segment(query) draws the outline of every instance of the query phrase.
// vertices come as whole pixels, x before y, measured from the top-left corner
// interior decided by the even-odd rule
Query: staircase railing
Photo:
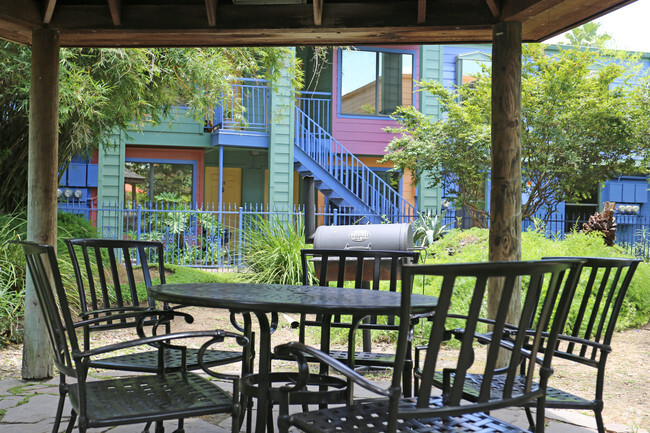
[[[390,221],[396,221],[405,215],[412,216],[416,214],[415,208],[387,183],[370,169],[300,108],[296,106],[296,126],[295,137],[296,145],[321,166],[339,182],[358,197],[373,211]]]

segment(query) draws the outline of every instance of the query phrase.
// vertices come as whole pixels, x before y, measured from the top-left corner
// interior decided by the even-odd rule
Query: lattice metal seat
[[[93,326],[111,321],[135,321],[137,328],[152,320],[165,320],[175,312],[158,310],[125,312],[112,314],[110,318],[99,317],[73,322],[66,291],[63,286],[53,246],[21,242],[42,313],[54,352],[54,362],[60,373],[60,396],[52,432],[58,432],[66,395],[70,399],[72,410],[67,432],[71,432],[78,417],[80,432],[85,432],[88,428],[157,422],[156,432],[163,432],[162,421],[179,419],[179,431],[183,431],[182,419],[216,413],[231,413],[233,433],[239,430],[240,405],[239,400],[239,376],[222,374],[209,370],[202,357],[211,346],[228,338],[234,339],[241,345],[248,345],[248,339],[241,335],[218,330],[214,331],[196,331],[161,335],[125,341],[104,347],[80,350],[75,329]],[[214,382],[188,372],[184,360],[178,372],[167,372],[160,366],[156,375],[130,376],[126,378],[92,381],[88,381],[88,371],[94,357],[120,350],[149,346],[157,347],[156,353],[163,359],[163,347],[176,340],[200,338],[202,343],[196,362],[211,376],[230,382],[234,388],[232,397]],[[76,383],[69,384],[65,381],[68,377],[76,379]]]
[[[407,251],[396,251],[341,249],[336,250],[326,249],[309,249],[301,251],[303,274],[303,284],[310,284],[309,276],[314,275],[316,284],[323,286],[335,285],[342,288],[346,282],[352,282],[357,289],[397,291],[402,262],[417,263],[419,259],[419,252]],[[299,330],[299,341],[304,343],[306,330],[310,327],[325,329],[323,337],[326,341],[325,345],[329,347],[330,330],[334,328],[349,329],[348,350],[333,350],[328,353],[331,357],[346,363],[353,368],[359,366],[386,368],[395,366],[395,353],[372,352],[371,331],[379,331],[397,333],[398,327],[395,317],[379,317],[375,315],[364,317],[346,318],[336,314],[329,319],[318,316],[314,317],[303,314],[297,326]],[[403,384],[406,395],[411,395],[412,373],[412,362],[409,354],[406,364]],[[363,334],[363,351],[353,350],[356,345],[356,334],[359,329]]]
[[[274,351],[286,357],[293,356],[298,363],[300,374],[295,386],[286,386],[281,395],[279,426],[281,432],[286,433],[291,425],[307,432],[455,432],[519,432],[523,430],[486,414],[493,410],[525,404],[535,405],[537,412],[536,433],[544,430],[544,400],[553,351],[540,351],[545,343],[553,348],[568,308],[583,260],[560,260],[554,261],[483,263],[436,265],[404,265],[402,269],[402,302],[395,366],[390,387],[382,388],[370,382],[343,363],[320,351],[298,342],[278,346]],[[350,402],[345,406],[289,415],[290,393],[310,379],[307,359],[314,359],[341,373],[349,380],[384,398]],[[411,335],[410,304],[413,282],[416,275],[440,287],[438,306],[433,317],[417,398],[404,398],[400,386]],[[501,335],[508,326],[506,319],[510,303],[520,290],[519,281],[525,278],[529,283],[528,294],[523,302],[521,323],[529,323],[537,310],[538,300],[543,292],[548,294],[539,309],[541,327],[530,334],[526,327],[510,329],[511,341],[504,341],[478,332],[490,278],[499,278],[503,283],[501,295],[496,305],[498,314],[492,322],[494,335]],[[460,283],[470,288],[465,333],[455,359],[451,360],[441,354],[441,345],[450,338],[446,328],[456,315],[449,312],[452,294]],[[504,386],[499,389],[492,388],[489,381],[482,382],[475,403],[463,402],[465,380],[470,369],[482,371],[484,377],[492,378],[495,373],[499,352],[504,348],[509,349],[510,355],[504,368]],[[434,374],[443,365],[442,381],[445,386],[441,397],[431,397]],[[487,349],[487,357],[475,366],[474,339],[478,334]],[[528,361],[523,386],[516,390],[514,386],[524,359]]]
[[[557,345],[546,345],[542,348],[555,347],[554,356],[597,369],[594,399],[585,398],[548,385],[546,397],[546,407],[558,409],[586,409],[594,411],[599,433],[606,433],[602,417],[604,379],[607,356],[611,349],[610,345],[612,336],[623,300],[640,260],[611,258],[576,258],[585,261],[581,272],[582,278],[572,302],[574,309],[570,323],[562,324],[563,332],[558,335]],[[465,378],[464,391],[464,398],[473,401],[477,401],[484,377],[479,374],[470,374]],[[492,388],[497,391],[505,387],[505,376],[497,375],[492,378]],[[444,387],[441,372],[434,374],[434,385],[440,388]],[[515,380],[515,390],[521,390],[525,383],[522,375]],[[525,403],[530,425],[535,422],[529,409],[531,403]],[[464,334],[463,330],[456,330],[452,334],[461,340]],[[536,326],[540,319],[532,316],[529,328]],[[545,258],[545,260],[569,259],[562,257],[557,258]],[[421,374],[421,369],[416,368],[416,377]],[[525,371],[524,364],[521,371]]]
[[[147,308],[141,306],[146,303],[149,308],[157,308],[152,298],[139,294],[137,288],[139,279],[147,289],[152,285],[151,270],[157,271],[161,284],[165,284],[164,249],[162,243],[151,241],[117,240],[109,239],[65,239],[73,265],[80,301],[82,318],[107,317],[106,321],[84,326],[84,347],[87,351],[91,346],[92,333],[117,329],[135,328],[135,319],[109,320],[111,315],[132,311],[140,311]],[[91,367],[106,369],[143,372],[157,372],[159,367],[157,350],[146,352],[120,355],[91,361]],[[252,351],[210,350],[204,354],[203,359],[208,366],[216,366],[243,361],[242,374],[249,372],[249,364],[252,357]],[[182,352],[169,347],[165,352],[165,370],[175,371],[181,368]],[[186,365],[189,370],[199,369],[197,349],[187,348]],[[243,331],[251,339],[250,318],[245,317]],[[183,314],[186,321],[191,323],[193,319],[189,314]],[[164,332],[170,332],[170,326],[168,322],[164,324]],[[154,323],[153,319],[145,323],[150,325]],[[164,303],[163,308],[168,309],[168,305]]]

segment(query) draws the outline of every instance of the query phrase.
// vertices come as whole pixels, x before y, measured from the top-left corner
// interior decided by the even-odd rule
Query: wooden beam
[[[56,4],[56,0],[46,0],[45,3],[44,11],[43,16],[43,22],[44,24],[48,24],[51,22]]]
[[[121,0],[108,0],[108,3],[112,20],[114,26],[120,26],[121,24]]]
[[[493,16],[498,19],[501,15],[501,11],[499,5],[497,5],[497,0],[486,0],[486,2]]]
[[[61,34],[61,43],[63,47],[150,47],[241,46],[290,46],[300,41],[300,45],[311,46],[370,44],[376,43],[391,44],[476,43],[490,43],[492,35],[490,26],[467,29],[431,27],[427,26],[414,26],[400,28],[384,27],[356,28],[343,31],[337,28],[316,28],[307,30],[287,29],[260,29],[220,30],[206,31],[202,30],[190,31],[135,31],[114,33],[118,30],[93,31],[89,30],[69,31]]]
[[[418,24],[424,24],[426,21],[426,6],[427,0],[418,0],[418,4],[417,21]]]
[[[215,27],[217,23],[217,0],[205,0],[205,5],[208,22],[209,27]]]
[[[314,25],[317,26],[321,26],[322,24],[322,16],[323,0],[313,0],[313,11]]]
[[[29,128],[27,218],[27,239],[56,246],[57,240],[57,209],[58,155],[59,51],[59,38],[57,32],[47,28],[33,30],[32,38],[32,58],[29,115]],[[30,279],[28,279],[25,297],[25,317],[22,374],[23,380],[40,379],[52,376],[53,370],[50,344],[46,327],[41,316],[37,295]]]

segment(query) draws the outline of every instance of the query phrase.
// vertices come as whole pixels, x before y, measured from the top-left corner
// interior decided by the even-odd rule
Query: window
[[[571,232],[576,226],[580,229],[583,223],[588,222],[590,216],[599,210],[599,189],[597,186],[585,197],[576,202],[570,203],[569,202],[565,203],[565,232]]]
[[[457,85],[471,84],[483,70],[483,66],[485,65],[489,67],[491,64],[491,59],[489,55],[479,51],[457,55],[456,64],[457,75],[456,80]]]
[[[379,116],[392,114],[398,106],[413,106],[413,55],[402,53],[355,50],[343,50],[341,56],[341,99],[340,110],[342,114]]]
[[[139,162],[127,161],[125,164],[126,169],[137,176],[132,177],[137,180],[133,183],[129,184],[127,179],[125,179],[125,187],[127,195],[127,200],[133,200],[140,204],[148,202],[155,202],[160,200],[178,202],[192,203],[193,199],[193,172],[194,168],[193,164],[171,163]]]

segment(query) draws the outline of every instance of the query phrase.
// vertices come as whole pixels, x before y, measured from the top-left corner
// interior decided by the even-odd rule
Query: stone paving
[[[52,431],[55,412],[58,400],[58,377],[52,380],[41,382],[27,382],[16,379],[10,379],[0,380],[0,433],[48,433]],[[545,431],[549,433],[596,433],[596,428],[594,418],[579,414],[573,411],[549,411],[547,413],[549,420]],[[185,429],[187,433],[228,433],[231,429],[230,417],[224,415],[185,420]],[[508,409],[494,412],[494,416],[519,426],[526,427],[527,423],[524,411],[520,409]],[[133,425],[114,428],[96,429],[90,430],[94,432],[110,431],[114,433],[141,433],[143,425]],[[618,433],[632,432],[624,426],[608,426],[608,431]],[[60,430],[64,432],[70,411],[67,402],[64,411],[64,417]],[[174,431],[175,422],[165,423],[168,432]],[[636,433],[648,433],[636,429]]]

